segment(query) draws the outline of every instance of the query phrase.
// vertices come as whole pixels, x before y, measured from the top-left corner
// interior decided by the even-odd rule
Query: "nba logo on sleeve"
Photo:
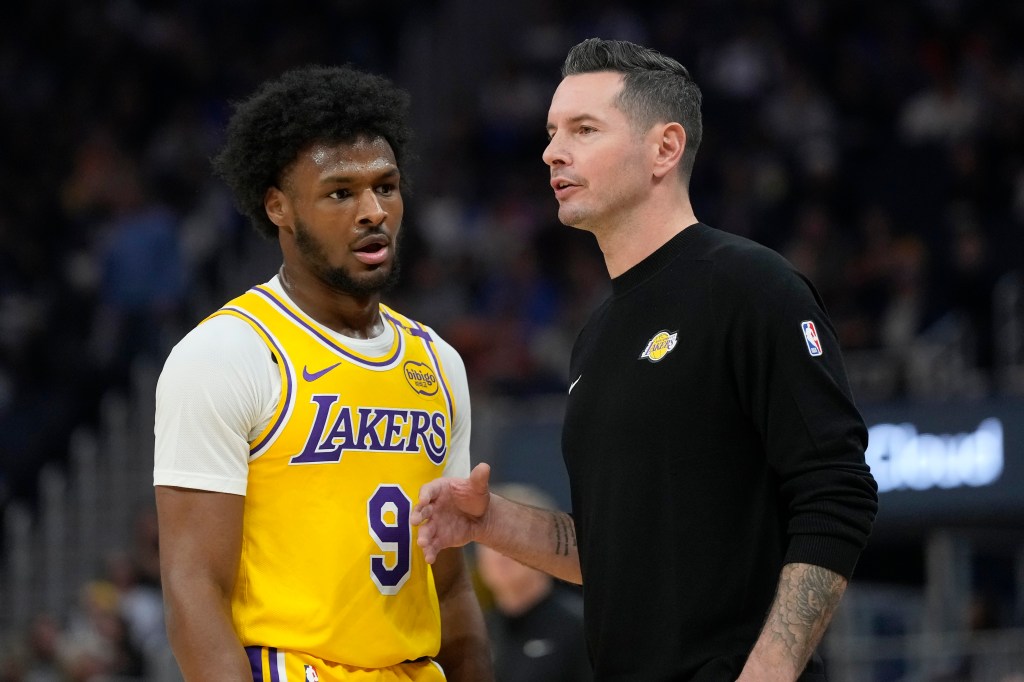
[[[823,350],[814,323],[808,320],[801,322],[801,326],[809,354],[813,357],[822,356]]]

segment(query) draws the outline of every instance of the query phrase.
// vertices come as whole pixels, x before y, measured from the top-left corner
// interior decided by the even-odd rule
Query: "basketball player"
[[[397,251],[403,213],[402,166],[408,138],[406,94],[384,79],[348,68],[308,67],[269,81],[236,108],[214,167],[232,189],[239,207],[261,233],[279,240],[283,262],[277,275],[222,306],[182,339],[167,358],[157,386],[155,481],[159,523],[162,575],[171,645],[186,680],[251,681],[479,681],[492,679],[483,618],[460,551],[443,552],[432,566],[415,550],[416,529],[410,525],[411,504],[421,485],[437,477],[469,474],[470,407],[465,370],[459,355],[429,328],[380,303],[382,294],[398,277]]]
[[[583,584],[585,632],[597,681],[821,682],[824,664],[814,653],[871,531],[877,505],[876,485],[864,460],[867,430],[851,396],[835,334],[813,286],[779,255],[760,245],[699,222],[689,199],[689,181],[701,135],[701,93],[681,63],[629,42],[590,39],[571,49],[547,116],[548,144],[543,153],[562,223],[591,232],[602,249],[613,293],[591,316],[573,346],[562,445],[571,491],[572,515],[525,506],[489,493],[487,464],[479,464],[468,479],[442,478],[425,485],[413,514],[422,548],[431,562],[438,549],[475,541],[568,581]]]

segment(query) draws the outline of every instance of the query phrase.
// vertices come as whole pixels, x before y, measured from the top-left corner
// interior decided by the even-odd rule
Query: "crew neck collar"
[[[665,267],[687,248],[690,243],[703,231],[709,229],[705,224],[698,222],[690,225],[679,232],[668,241],[644,259],[611,281],[613,295],[617,296],[629,291],[648,279]]]

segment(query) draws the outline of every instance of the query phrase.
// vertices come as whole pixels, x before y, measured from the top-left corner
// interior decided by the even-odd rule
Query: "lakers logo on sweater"
[[[676,347],[678,332],[669,332],[666,330],[662,330],[649,340],[639,358],[640,359],[646,359],[653,363],[660,361]]]

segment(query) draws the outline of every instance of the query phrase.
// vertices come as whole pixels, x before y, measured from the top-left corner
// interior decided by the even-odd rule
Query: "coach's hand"
[[[440,550],[450,547],[459,547],[479,538],[484,526],[490,503],[489,479],[490,469],[489,464],[481,463],[472,470],[469,478],[438,478],[424,485],[421,489],[418,503],[411,510],[411,523],[419,527],[417,543],[422,549],[428,563],[433,564]]]

